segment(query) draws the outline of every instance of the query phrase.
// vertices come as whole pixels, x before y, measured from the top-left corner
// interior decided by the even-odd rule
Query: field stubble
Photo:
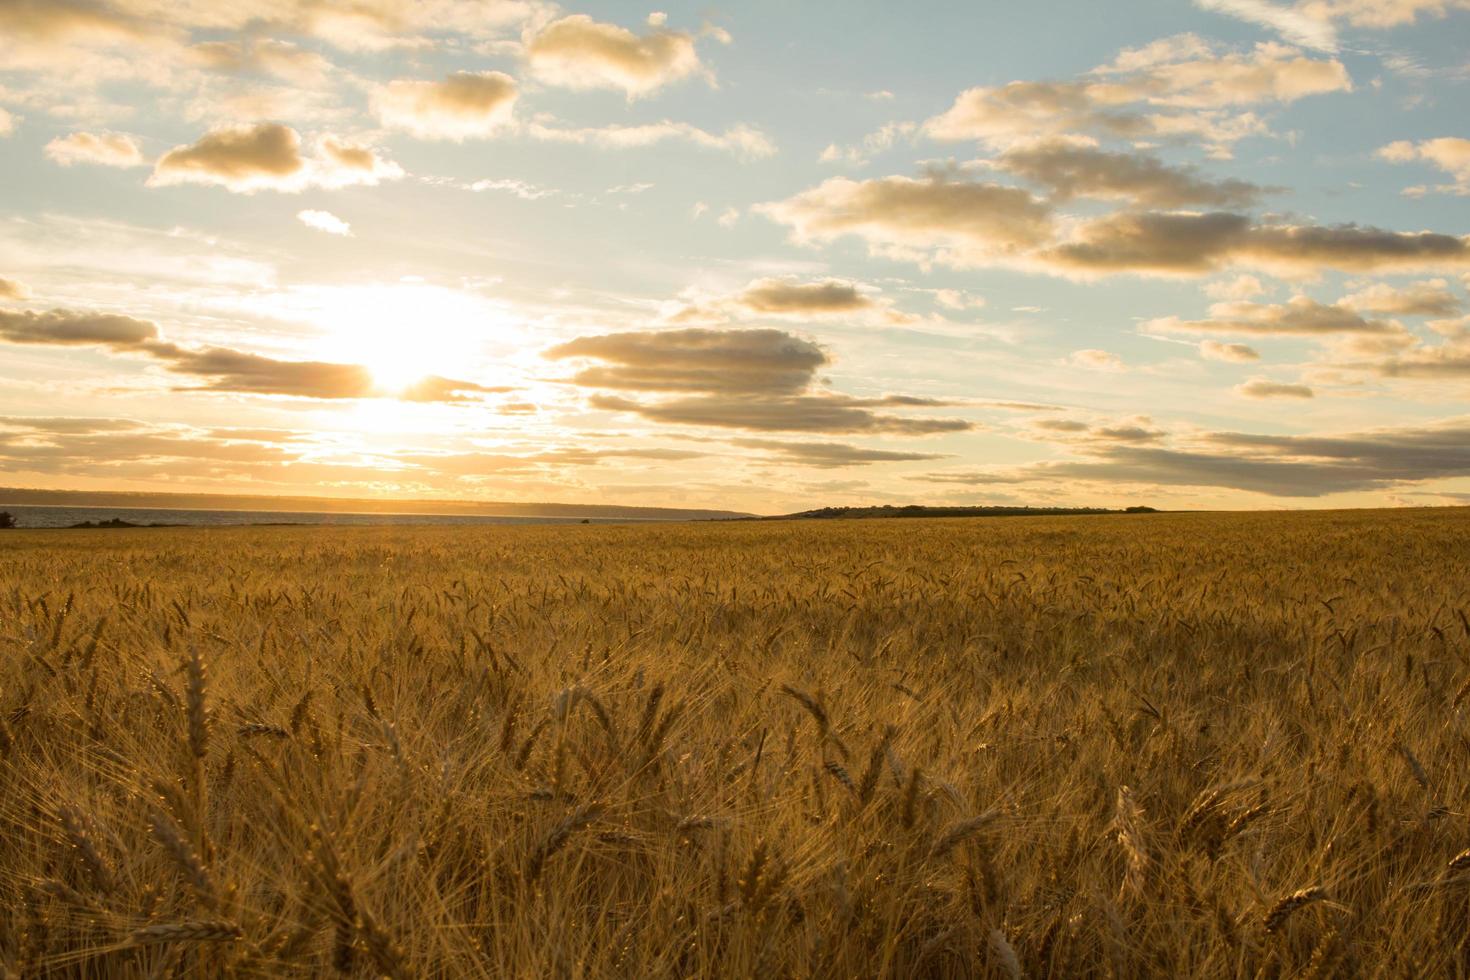
[[[919,976],[1470,976],[1470,511],[530,528],[240,529],[5,533],[0,549],[0,974],[76,976]]]

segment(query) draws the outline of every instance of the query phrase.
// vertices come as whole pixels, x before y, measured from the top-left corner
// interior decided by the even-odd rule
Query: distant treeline
[[[1011,506],[987,506],[953,507],[910,505],[901,506],[883,505],[863,507],[828,507],[765,519],[839,519],[870,518],[979,517],[1032,516],[1063,516],[1141,513],[1157,513],[1157,509],[1146,506],[1134,506],[1123,509]]]

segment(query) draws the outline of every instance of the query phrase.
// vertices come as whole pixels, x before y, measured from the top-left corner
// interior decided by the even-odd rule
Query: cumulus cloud
[[[1204,285],[1203,290],[1208,297],[1218,300],[1245,300],[1254,298],[1264,292],[1264,287],[1259,279],[1252,275],[1242,274],[1231,279],[1212,282]]]
[[[1255,203],[1266,189],[1241,180],[1212,180],[1200,175],[1194,167],[1168,165],[1150,153],[1106,151],[1089,139],[1056,137],[1011,147],[998,157],[994,165],[1027,181],[1048,188],[1055,202],[1078,197],[1126,200],[1143,207],[1166,208],[1197,206],[1224,208],[1241,207]]]
[[[873,449],[833,442],[794,442],[760,439],[734,439],[732,443],[743,448],[763,450],[772,453],[779,462],[819,468],[840,468],[886,462],[923,461],[946,458],[945,454],[940,454]]]
[[[14,131],[15,125],[15,120],[13,115],[3,108],[0,108],[0,137],[4,137],[9,135]]]
[[[1377,155],[1389,161],[1401,163],[1415,161],[1427,162],[1450,175],[1453,183],[1436,186],[1414,186],[1404,192],[1412,197],[1431,192],[1470,195],[1470,138],[1443,137],[1414,143],[1409,141],[1396,141],[1381,148]]]
[[[1307,336],[1358,333],[1369,334],[1402,333],[1402,327],[1392,321],[1367,319],[1354,309],[1338,304],[1323,304],[1299,294],[1284,304],[1264,304],[1245,301],[1212,304],[1209,319],[1185,320],[1174,316],[1149,320],[1142,325],[1146,331],[1168,333],[1209,333]]]
[[[798,242],[826,242],[849,234],[864,239],[875,253],[908,258],[929,258],[956,265],[976,265],[1007,256],[1017,256],[1045,242],[1053,233],[1051,207],[1025,190],[994,183],[954,180],[936,175],[923,179],[893,176],[861,181],[836,177],[786,200],[758,206],[758,211],[790,228]]]
[[[118,350],[136,349],[158,338],[158,328],[151,322],[123,315],[63,309],[56,309],[44,312],[0,310],[0,340],[17,344],[40,344],[70,346],[102,346]]]
[[[1116,60],[1072,81],[1014,81],[1004,85],[971,88],[961,93],[949,110],[925,123],[926,133],[940,140],[979,140],[998,145],[1072,133],[1093,133],[1110,137],[1134,139],[1188,135],[1198,137],[1215,148],[1218,155],[1228,155],[1229,143],[1265,130],[1260,121],[1237,107],[1267,103],[1288,103],[1312,95],[1351,90],[1352,84],[1344,65],[1334,59],[1315,59],[1280,44],[1261,44],[1247,52],[1230,50],[1187,33],[1122,53]]]
[[[763,395],[800,392],[810,384],[816,370],[829,364],[827,354],[816,344],[776,329],[744,330],[714,330],[698,328],[657,332],[633,332],[581,337],[548,350],[545,356],[555,359],[577,358],[604,361],[603,365],[584,368],[573,377],[575,383],[586,386],[625,390],[719,392]]]
[[[319,81],[331,70],[331,63],[319,54],[288,42],[262,38],[251,40],[220,40],[197,43],[189,47],[188,54],[200,66],[212,71],[233,74],[265,74],[303,85]]]
[[[528,34],[523,44],[531,69],[539,79],[554,85],[575,89],[607,88],[624,91],[630,98],[646,95],[668,84],[699,72],[702,67],[692,35],[658,26],[642,37],[617,25],[595,21],[589,16],[578,14],[557,19]]]
[[[1236,386],[1235,391],[1243,397],[1258,399],[1286,397],[1291,398],[1314,398],[1314,391],[1309,385],[1278,382],[1262,378],[1254,378]]]
[[[735,298],[735,302],[757,313],[806,315],[817,314],[846,313],[868,309],[874,306],[873,299],[859,291],[855,283],[832,279],[814,282],[802,282],[791,279],[767,278],[754,281]]]
[[[1182,275],[1209,273],[1230,266],[1249,266],[1286,275],[1312,275],[1326,268],[1352,272],[1405,271],[1470,267],[1470,238],[1426,232],[1399,232],[1352,224],[1328,226],[1255,223],[1249,216],[1230,212],[1134,212],[1126,210],[1082,223],[1070,239],[1037,255],[1040,264],[1060,271],[1087,275],[1124,272]]]
[[[31,295],[30,290],[25,284],[17,280],[0,277],[0,299],[9,300],[26,300]]]
[[[1199,346],[1200,355],[1204,358],[1210,360],[1238,363],[1245,363],[1260,360],[1260,353],[1253,348],[1245,344],[1237,343],[1227,343],[1211,340],[1203,340]]]
[[[417,401],[459,401],[482,394],[503,392],[509,389],[431,376],[402,391],[387,392],[364,366],[329,362],[284,360],[222,347],[185,347],[162,339],[155,323],[123,315],[55,308],[46,312],[0,310],[0,341],[16,344],[101,347],[115,352],[140,355],[158,362],[170,373],[206,379],[194,389],[326,399],[372,398],[388,396]]]
[[[352,234],[350,224],[330,212],[320,210],[307,209],[297,212],[297,219],[307,226],[326,233],[341,236],[348,236]]]
[[[717,330],[695,328],[654,332],[631,332],[578,338],[544,352],[548,358],[589,360],[603,363],[581,368],[569,379],[578,386],[672,396],[650,401],[598,393],[588,400],[594,408],[635,414],[662,423],[772,431],[921,434],[972,429],[973,424],[965,420],[898,416],[877,410],[938,406],[944,402],[901,395],[860,398],[835,393],[812,391],[817,371],[829,363],[828,355],[816,344],[776,329]]]
[[[711,132],[689,123],[666,120],[646,124],[593,127],[565,127],[543,116],[529,122],[526,130],[533,138],[548,141],[591,145],[614,149],[640,148],[671,141],[684,141],[703,148],[728,152],[744,159],[764,159],[776,154],[777,147],[768,136],[757,128],[743,124],[733,126],[720,133]]]
[[[145,161],[137,138],[126,134],[105,132],[101,133],[77,132],[53,139],[45,147],[46,156],[63,167],[83,163],[123,168],[145,165]]]
[[[688,302],[667,315],[665,321],[675,324],[717,324],[745,318],[774,318],[800,320],[840,318],[878,324],[902,324],[911,322],[917,318],[895,309],[891,300],[877,295],[854,281],[832,278],[821,280],[805,281],[792,277],[768,277],[752,281],[740,292],[727,296],[686,298]]]
[[[457,140],[489,137],[512,123],[518,88],[514,79],[500,71],[472,72],[459,71],[449,74],[443,81],[395,80],[378,89],[373,98],[373,107],[380,121],[386,126],[403,130],[421,138]]]
[[[303,155],[300,135],[291,127],[276,123],[261,123],[253,125],[221,127],[210,131],[194,144],[175,147],[158,159],[148,185],[157,186],[190,183],[219,186],[238,193],[252,193],[260,189],[295,193],[312,186],[335,188],[357,184],[370,185],[404,176],[401,167],[380,157],[372,149],[325,136],[318,144],[315,157]]]
[[[1355,291],[1341,300],[1340,305],[1359,311],[1391,315],[1451,317],[1457,316],[1463,309],[1462,301],[1448,288],[1448,283],[1441,278],[1397,287],[1387,283],[1376,283]]]

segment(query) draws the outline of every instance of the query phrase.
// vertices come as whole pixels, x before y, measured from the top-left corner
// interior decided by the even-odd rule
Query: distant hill
[[[883,505],[863,507],[830,507],[760,519],[771,520],[892,518],[981,517],[1096,515],[1140,513],[1156,513],[1156,509],[1145,506],[1133,506],[1125,509],[1001,506],[952,507],[911,505],[903,506]]]
[[[463,515],[472,516],[590,518],[642,520],[709,520],[751,517],[747,513],[719,510],[552,503],[548,502],[528,503],[488,501],[383,499],[294,496],[51,490],[0,487],[0,509],[7,505],[204,510],[238,510],[320,513]]]

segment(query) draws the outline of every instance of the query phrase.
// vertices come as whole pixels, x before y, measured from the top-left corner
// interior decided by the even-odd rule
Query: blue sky
[[[1301,507],[1457,503],[1470,494],[1469,133],[1465,121],[1470,5],[1459,0],[1335,0],[933,5],[745,3],[727,8],[453,0],[0,2],[0,474],[7,485],[701,505],[771,512],[829,503],[1151,503],[1167,507]]]

